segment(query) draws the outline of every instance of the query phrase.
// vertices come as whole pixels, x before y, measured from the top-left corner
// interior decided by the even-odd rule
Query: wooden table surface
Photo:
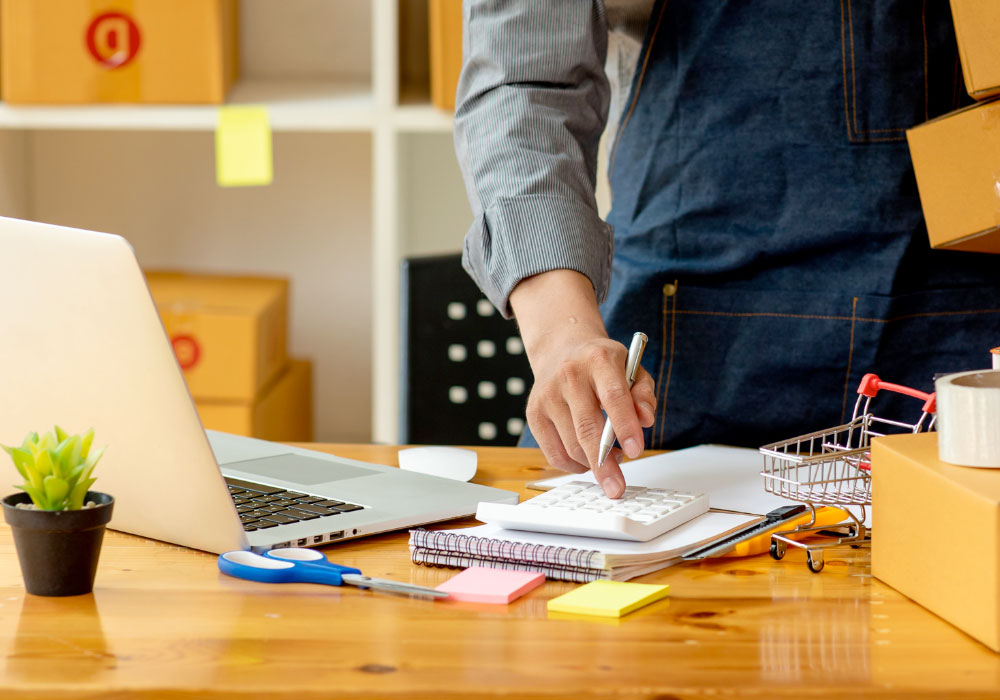
[[[107,533],[93,595],[62,598],[25,595],[9,528],[0,524],[0,699],[81,697],[288,698],[350,697],[467,698],[504,695],[527,698],[606,696],[634,698],[743,697],[1000,697],[1000,656],[871,577],[867,550],[828,551],[822,574],[808,572],[802,551],[791,551],[781,563],[764,556],[679,565],[636,580],[671,584],[671,596],[619,620],[548,616],[545,602],[575,586],[551,581],[508,606],[418,600],[358,590],[302,584],[268,585],[227,578],[216,570],[215,556],[115,532]],[[333,561],[358,567],[370,575],[435,586],[457,571],[415,566],[409,563],[406,533],[394,533],[323,548]],[[554,473],[536,450],[481,448],[478,482],[527,493],[524,482]],[[322,444],[320,448],[351,458],[396,465],[396,447]],[[928,552],[928,566],[942,565],[946,553]]]

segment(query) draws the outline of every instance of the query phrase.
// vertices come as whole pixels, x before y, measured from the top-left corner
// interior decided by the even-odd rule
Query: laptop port
[[[317,535],[312,538],[313,543],[319,543],[323,541],[323,536],[321,535]]]
[[[345,536],[343,531],[338,531],[340,532],[335,532],[330,534],[329,536],[329,540],[332,541],[339,539],[341,539]]]
[[[308,542],[308,538],[300,538],[297,543],[297,546],[301,546],[299,547],[305,546]]]

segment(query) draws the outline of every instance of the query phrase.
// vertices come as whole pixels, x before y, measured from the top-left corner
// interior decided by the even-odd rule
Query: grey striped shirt
[[[638,37],[644,31],[652,0],[464,0],[463,66],[458,88],[454,139],[475,219],[464,241],[463,265],[505,317],[510,317],[509,292],[524,278],[553,269],[571,269],[583,273],[593,282],[598,302],[607,296],[613,247],[610,227],[599,217],[594,195],[598,145],[607,122],[613,82],[626,91],[638,51]],[[613,77],[626,76],[626,80],[610,82],[604,69],[609,49],[609,26],[612,32]],[[622,38],[617,51],[614,46],[616,34]]]

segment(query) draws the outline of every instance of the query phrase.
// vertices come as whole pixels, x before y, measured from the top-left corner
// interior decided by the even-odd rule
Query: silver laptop
[[[0,444],[19,444],[29,431],[45,431],[55,424],[72,433],[95,428],[95,446],[108,446],[94,473],[94,489],[111,494],[116,500],[110,528],[215,553],[236,549],[317,545],[474,514],[480,501],[517,503],[516,493],[371,464],[264,441],[204,431],[131,247],[122,237],[0,217]],[[2,460],[0,464],[0,483],[15,483],[19,475]]]

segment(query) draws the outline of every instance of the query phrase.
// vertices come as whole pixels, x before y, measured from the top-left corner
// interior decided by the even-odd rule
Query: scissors
[[[342,566],[329,562],[323,554],[317,551],[303,548],[278,548],[266,552],[262,555],[242,550],[226,552],[218,557],[218,568],[222,573],[238,578],[267,583],[307,582],[339,586],[345,584],[381,591],[438,598],[448,598],[447,592],[407,583],[365,576],[356,568]]]

